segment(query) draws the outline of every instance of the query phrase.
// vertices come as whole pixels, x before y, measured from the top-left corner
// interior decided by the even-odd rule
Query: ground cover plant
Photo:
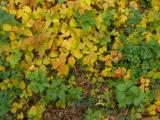
[[[0,0],[0,120],[91,120],[156,120],[160,120],[160,41],[160,0]]]

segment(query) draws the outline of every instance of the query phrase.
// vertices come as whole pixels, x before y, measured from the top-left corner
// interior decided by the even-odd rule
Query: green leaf
[[[75,16],[77,20],[78,26],[79,24],[80,28],[81,26],[84,31],[88,31],[89,29],[89,27],[96,25],[96,21],[94,17],[95,15],[95,13],[92,9],[91,11],[87,11],[82,15],[81,16],[79,12],[76,12]]]
[[[17,23],[15,19],[14,20],[14,16],[1,9],[0,10],[0,27],[5,23],[11,24],[14,25]]]
[[[9,112],[10,108],[11,100],[9,98],[9,92],[7,91],[0,91],[0,117],[2,117],[3,118],[5,114],[5,113]]]
[[[124,83],[127,89],[131,87],[132,85],[133,87],[133,82],[130,80],[126,80],[128,81],[124,81],[126,82]]]
[[[82,92],[79,88],[70,88],[68,91],[69,99],[72,100],[79,100],[81,98]]]
[[[2,31],[0,31],[0,44],[1,46],[5,46],[9,45],[9,40],[8,39],[9,35],[8,32]]]
[[[58,3],[62,3],[66,0],[58,0]]]
[[[135,95],[137,95],[141,92],[140,88],[136,86],[132,86],[129,90]]]
[[[139,99],[135,98],[133,102],[135,106],[138,106],[139,105],[141,101]]]
[[[65,101],[66,99],[66,95],[65,91],[61,90],[59,91],[58,92],[58,97],[61,101]]]
[[[89,108],[87,111],[86,115],[85,116],[84,120],[100,120],[100,119],[102,112],[103,111],[97,110],[93,111],[93,110]]]
[[[16,66],[19,62],[22,56],[22,54],[19,49],[15,49],[11,52],[13,53],[9,56],[8,60],[9,64],[10,62],[11,68],[15,68]]]
[[[116,12],[115,9],[110,9],[112,10],[109,10],[102,12],[101,16],[103,20],[104,25],[106,25],[106,27],[110,26],[111,22],[111,21],[114,17],[113,16],[115,13]]]
[[[121,83],[123,84],[119,84],[117,87],[117,90],[120,91],[124,92],[124,90],[125,92],[127,88],[125,84]]]
[[[125,99],[125,101],[127,105],[131,105],[133,102],[134,97],[131,95],[129,97],[128,95]]]
[[[51,85],[52,88],[56,88],[58,86],[62,84],[62,79],[56,79],[58,78],[54,79],[53,78]]]
[[[124,93],[125,92],[118,92],[117,95],[117,99],[120,100],[124,100],[126,96]]]
[[[47,89],[48,88],[50,87],[50,83],[49,85],[48,80],[45,73],[41,70],[36,70],[36,71],[29,73],[27,76],[28,79],[32,81],[31,82],[30,85],[33,91],[33,92],[38,93],[40,93],[42,95]]]
[[[0,72],[0,79],[6,79],[10,76],[10,72],[8,71],[4,71],[6,72]]]
[[[125,100],[119,100],[119,107],[121,108],[122,107],[126,107],[126,104]]]
[[[142,14],[136,9],[132,7],[130,7],[130,11],[131,13],[129,17],[128,18],[128,24],[131,24],[136,25],[140,23],[140,19],[142,18]]]

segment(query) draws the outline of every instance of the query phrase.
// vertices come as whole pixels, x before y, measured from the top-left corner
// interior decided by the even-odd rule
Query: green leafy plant
[[[64,86],[63,79],[55,79],[53,80],[52,81],[52,82],[50,86],[47,90],[46,93],[47,99],[49,102],[52,101],[56,101],[58,99],[62,101],[66,101],[66,93],[68,89],[68,88],[65,84]]]
[[[0,29],[2,29],[2,25],[4,24],[8,24],[15,25],[17,24],[17,22],[12,14],[10,14],[7,12],[1,9],[0,10],[0,19],[1,17],[0,22]],[[5,46],[3,45],[8,45],[9,43],[8,39],[9,35],[9,33],[2,30],[0,30],[0,45]]]
[[[138,106],[143,104],[144,101],[145,103],[145,97],[146,97],[145,93],[143,93],[140,89],[140,88],[135,85],[134,85],[132,81],[128,80],[129,81],[124,81],[124,82],[117,85],[116,88],[116,97],[118,101],[119,105],[119,107],[124,107],[133,105]]]
[[[90,108],[86,114],[81,112],[84,119],[89,120],[110,119],[110,115],[122,119],[130,119],[131,114],[136,115],[135,119],[152,115],[159,115],[160,111],[160,90],[159,86],[160,74],[160,2],[159,0],[27,0],[0,0],[0,90],[0,119],[11,119],[7,116],[12,116],[14,120],[33,119],[38,120],[43,119],[47,119],[49,109],[62,109],[64,113],[68,112],[70,108],[74,108],[74,113],[79,113],[79,109],[85,111]],[[57,119],[66,119],[62,114],[57,114],[64,118],[54,118]],[[135,112],[131,111],[134,107]],[[101,115],[103,111],[104,116]]]
[[[15,68],[16,66],[19,62],[22,56],[22,54],[19,49],[15,49],[11,52],[13,53],[7,58],[7,60],[10,64],[11,68]]]
[[[32,72],[27,75],[27,79],[29,79],[31,81],[30,86],[33,91],[33,92],[41,94],[50,86],[48,82],[48,80],[45,74],[42,70],[37,70],[33,72]]]
[[[102,114],[100,110],[95,110],[95,111],[91,109],[88,109],[85,116],[83,120],[100,120],[101,114]]]
[[[9,39],[8,41],[9,34],[7,32],[1,31],[0,32],[0,45],[3,46],[9,45]]]
[[[159,69],[159,64],[158,60],[159,58],[159,54],[158,50],[160,50],[160,48],[157,42],[158,41],[152,40],[146,44],[142,42],[137,44],[132,42],[124,41],[124,45],[121,51],[123,54],[123,60],[119,63],[125,65],[126,67],[131,68],[133,74],[132,75],[133,78],[135,79],[149,72],[150,71]]]
[[[9,91],[3,91],[5,90],[1,91],[0,92],[0,117],[3,118],[4,118],[5,113],[9,112],[10,111],[11,99],[9,97]]]
[[[44,99],[48,101],[45,102],[49,101],[47,102],[54,102],[52,101],[57,102],[63,104],[67,104],[68,102],[68,104],[81,99],[82,91],[78,88],[73,87],[69,88],[67,86],[66,84],[65,86],[64,79],[56,78],[57,79],[53,79],[51,84],[46,91],[46,96],[43,97],[47,97]]]
[[[131,25],[135,25],[140,23],[140,20],[143,16],[143,14],[142,14],[136,9],[132,7],[130,7],[131,14],[128,18],[128,24]]]
[[[116,12],[115,9],[110,9],[112,10],[109,10],[102,12],[101,17],[102,15],[103,22],[106,27],[109,27],[111,24],[111,20],[113,20],[113,16],[115,13]]]
[[[5,10],[0,9],[0,19],[1,17],[0,22],[0,27],[5,23],[11,24],[14,25],[17,23],[16,20],[15,20],[13,15],[8,13],[9,12],[3,11]]]
[[[81,16],[79,12],[76,12],[75,17],[77,20],[78,26],[83,27],[81,28],[85,31],[88,31],[90,27],[96,25],[96,20],[94,19],[95,13],[92,9],[91,11],[87,11],[82,15]]]

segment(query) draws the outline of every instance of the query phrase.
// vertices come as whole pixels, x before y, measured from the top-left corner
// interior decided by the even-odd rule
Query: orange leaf
[[[156,110],[159,114],[160,112],[160,106],[157,106]]]
[[[113,75],[113,77],[117,78],[121,78],[124,74],[125,73],[125,69],[123,68],[118,68]]]

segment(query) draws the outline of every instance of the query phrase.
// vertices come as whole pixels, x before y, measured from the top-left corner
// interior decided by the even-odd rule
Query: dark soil
[[[75,108],[76,107],[61,109],[57,108],[53,106],[51,107],[52,106],[48,107],[48,109],[44,112],[43,117],[42,119],[45,120],[82,120],[84,114],[86,110],[86,109],[85,107],[81,107]]]

